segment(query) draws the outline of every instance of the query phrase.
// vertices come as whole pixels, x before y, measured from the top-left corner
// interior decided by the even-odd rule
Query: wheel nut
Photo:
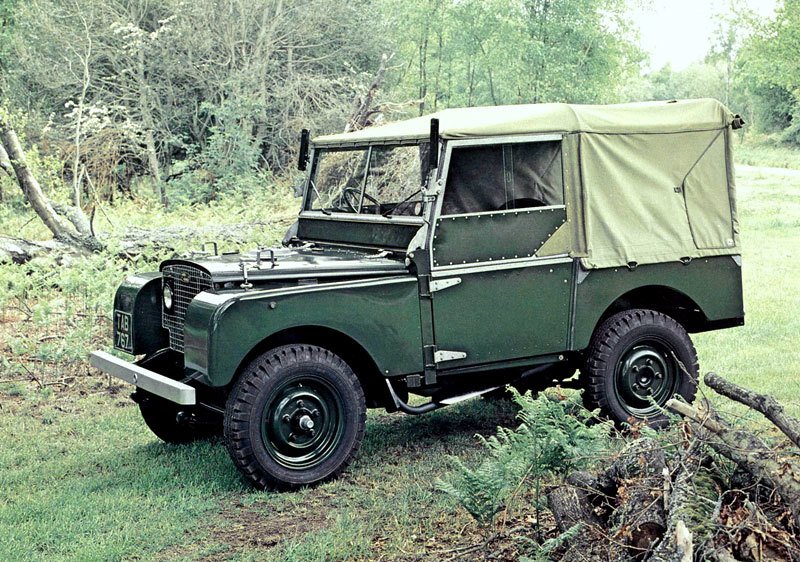
[[[657,379],[661,379],[663,378],[663,374],[659,372],[658,371],[655,375],[656,380]]]
[[[634,383],[632,386],[633,389],[638,391],[640,388],[638,384]]]
[[[315,430],[313,429],[311,429],[310,432],[309,432],[312,437],[315,436]]]
[[[291,417],[287,414],[285,414],[282,418],[283,422],[288,423],[291,421]]]
[[[633,365],[632,370],[634,373],[638,373],[640,369],[639,368],[638,366],[634,366]]]
[[[298,408],[302,408],[304,407],[304,403],[303,400],[298,400],[297,404]]]
[[[317,409],[313,409],[310,413],[310,414],[312,417],[316,417],[319,415],[319,411]]]

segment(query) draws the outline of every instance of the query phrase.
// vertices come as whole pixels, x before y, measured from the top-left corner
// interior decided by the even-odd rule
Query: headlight
[[[173,293],[169,284],[165,284],[163,288],[163,303],[166,310],[171,310],[173,305]]]

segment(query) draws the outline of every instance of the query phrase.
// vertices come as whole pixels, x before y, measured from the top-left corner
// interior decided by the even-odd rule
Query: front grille
[[[199,293],[212,288],[211,276],[205,271],[195,266],[182,264],[165,266],[162,271],[162,284],[169,284],[173,292],[173,306],[169,311],[162,305],[162,324],[169,332],[169,338],[170,348],[180,352],[184,352],[184,327],[187,308],[192,299]]]

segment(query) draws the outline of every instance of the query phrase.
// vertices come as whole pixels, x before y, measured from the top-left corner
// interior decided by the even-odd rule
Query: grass
[[[779,168],[800,169],[800,148],[794,147],[780,143],[768,137],[749,133],[743,140],[738,136],[734,146],[735,155],[737,163],[751,166],[772,167]]]
[[[109,385],[105,379],[86,375],[85,363],[76,359],[108,335],[104,318],[78,316],[109,298],[107,285],[123,271],[116,265],[95,263],[88,276],[97,278],[90,295],[76,295],[81,280],[58,277],[69,274],[51,267],[45,275],[0,267],[3,289],[35,277],[36,284],[25,286],[34,310],[30,318],[16,308],[20,302],[6,299],[0,312],[0,380],[19,379],[0,383],[0,560],[240,560],[293,561],[382,559],[389,560],[442,560],[453,556],[454,549],[480,541],[481,535],[468,515],[435,489],[434,482],[450,471],[447,455],[457,455],[469,463],[485,454],[474,434],[491,434],[497,424],[513,425],[513,409],[506,403],[469,402],[419,417],[370,412],[364,445],[355,463],[341,480],[293,493],[255,492],[242,482],[219,441],[179,447],[162,444],[148,432],[127,395],[130,389]],[[745,327],[695,335],[703,371],[714,370],[745,386],[777,396],[792,414],[800,416],[800,203],[800,177],[748,169],[739,174],[739,211],[744,249],[744,284],[747,321]],[[177,210],[165,216],[149,208],[139,209],[139,222],[150,224],[152,215],[165,222],[246,222],[261,212],[249,206],[241,218],[229,218],[234,204],[213,209]],[[2,216],[3,231],[34,237],[39,227],[16,217]],[[530,521],[530,498],[522,497],[510,509],[511,521]],[[72,282],[72,295],[59,303],[51,302],[53,280]],[[113,221],[133,223],[131,203],[108,210]],[[62,345],[63,353],[41,349],[45,344]],[[39,381],[27,382],[29,370]],[[261,235],[277,238],[277,230]]]
[[[770,393],[783,402],[792,414],[800,416],[800,284],[800,176],[788,176],[749,169],[738,174],[738,205],[743,244],[743,276],[746,325],[740,328],[694,335],[703,372],[712,370],[754,390]]]

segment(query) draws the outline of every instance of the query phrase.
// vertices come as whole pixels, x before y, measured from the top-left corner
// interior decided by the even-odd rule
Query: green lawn
[[[291,493],[256,492],[244,485],[218,441],[181,447],[164,445],[148,433],[125,389],[112,394],[103,379],[84,386],[82,394],[0,383],[0,560],[213,560],[441,560],[452,556],[449,550],[476,542],[478,536],[471,519],[433,486],[436,478],[448,473],[448,454],[475,461],[484,452],[474,433],[490,434],[497,424],[512,424],[514,412],[509,404],[474,401],[419,417],[371,412],[365,442],[354,465],[342,479],[310,490]],[[750,171],[739,174],[739,211],[744,247],[746,327],[695,336],[703,372],[713,370],[753,389],[774,394],[800,417],[800,177]],[[524,500],[510,510],[515,518],[529,517]]]

